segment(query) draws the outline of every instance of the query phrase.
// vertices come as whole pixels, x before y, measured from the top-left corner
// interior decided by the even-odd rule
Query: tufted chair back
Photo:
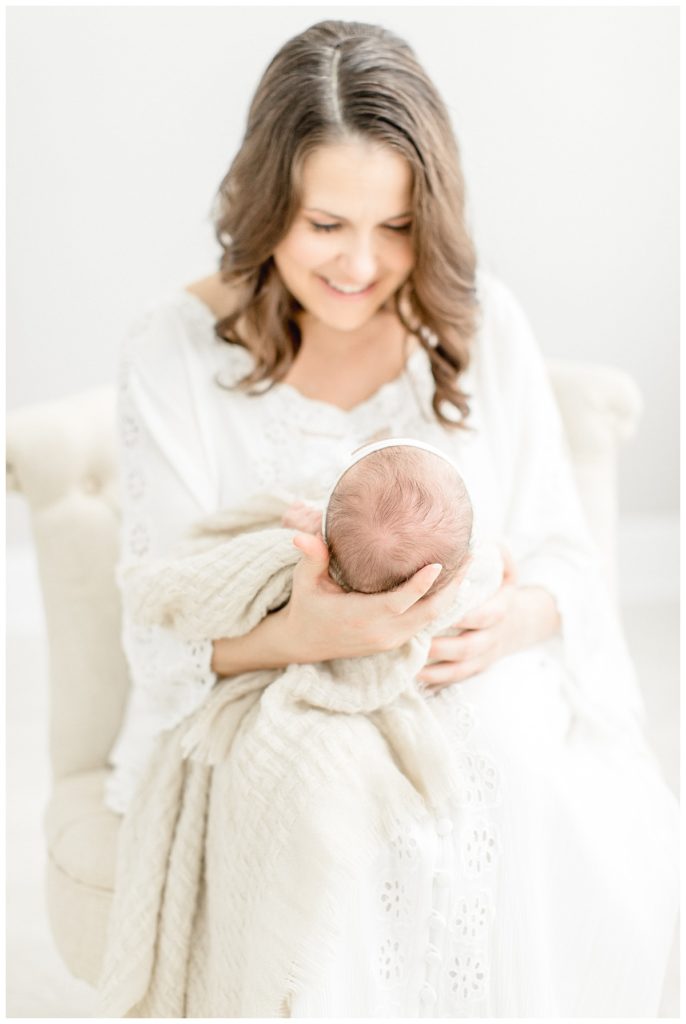
[[[114,428],[114,392],[104,388],[42,405],[18,409],[9,415],[7,437],[8,488],[21,491],[28,501],[47,625],[50,673],[50,752],[54,779],[104,766],[119,727],[128,688],[128,673],[120,642],[120,605],[114,574],[118,543],[117,481]]]
[[[130,680],[120,641],[120,603],[114,575],[118,546],[118,512],[114,422],[115,390],[106,388],[43,404],[18,409],[8,414],[6,462],[8,490],[21,492],[28,501],[44,606],[49,654],[49,739],[53,786],[44,821],[48,848],[46,895],[48,917],[58,951],[72,974],[95,985],[102,961],[115,868],[119,816],[109,811],[102,802],[107,758],[121,723]]]
[[[74,975],[95,985],[101,965],[115,869],[119,818],[102,803],[107,757],[120,726],[129,682],[120,640],[120,604],[114,573],[118,547],[118,489],[114,424],[115,397],[112,389],[101,389],[10,412],[7,425],[7,488],[23,493],[29,505],[45,609],[50,660],[50,748],[54,790],[45,816],[48,846],[47,907],[54,938],[65,963]],[[616,442],[630,435],[638,420],[642,400],[635,384],[625,373],[608,367],[555,361],[548,366],[567,432],[582,500],[610,581],[614,585],[616,511]]]

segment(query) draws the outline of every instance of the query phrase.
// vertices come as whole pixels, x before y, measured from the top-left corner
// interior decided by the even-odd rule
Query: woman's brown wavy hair
[[[214,325],[218,337],[249,349],[255,360],[254,370],[239,383],[245,390],[262,381],[274,383],[284,378],[301,344],[296,316],[301,307],[283,284],[271,255],[289,229],[301,205],[300,174],[305,158],[317,147],[351,138],[369,139],[390,147],[405,157],[413,172],[413,272],[395,296],[396,313],[407,330],[415,334],[430,357],[435,386],[432,409],[445,426],[463,425],[469,411],[468,396],[459,388],[458,377],[467,367],[478,314],[475,283],[476,255],[465,224],[465,193],[457,145],[444,103],[406,42],[381,27],[361,23],[329,20],[316,24],[287,42],[268,65],[251,103],[244,140],[220,186],[216,197],[215,232],[223,251],[220,261],[221,279],[231,286],[237,298],[233,311]],[[458,423],[441,412],[444,401],[459,409]]]

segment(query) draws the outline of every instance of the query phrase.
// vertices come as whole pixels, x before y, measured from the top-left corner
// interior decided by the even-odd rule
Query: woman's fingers
[[[293,545],[302,553],[303,557],[298,564],[299,570],[314,578],[318,578],[328,572],[329,552],[325,542],[321,536],[303,532],[299,532],[293,536]]]
[[[474,630],[487,629],[497,625],[507,613],[511,601],[512,593],[516,577],[516,567],[511,554],[505,545],[500,545],[503,561],[503,577],[498,591],[480,606],[467,613],[460,621],[454,624],[456,628],[467,630]]]
[[[436,563],[425,566],[417,572],[408,580],[398,588],[384,596],[384,600],[390,611],[397,615],[402,615],[426,594],[442,570],[442,566]]]
[[[281,520],[281,525],[287,528],[293,529],[305,532],[315,533],[319,532],[321,521],[321,513],[317,510],[301,502],[290,505],[282,515]]]
[[[500,542],[499,546],[503,559],[503,584],[513,584],[516,582],[517,572],[515,563],[512,555],[508,547],[504,544]]]
[[[428,658],[433,661],[454,661],[458,659],[460,649],[457,644],[458,637],[436,637],[432,640],[428,654]]]
[[[434,686],[441,686],[463,681],[484,670],[494,659],[498,644],[497,630],[478,629],[465,631],[457,637],[439,637],[433,639],[429,652],[429,659],[434,662],[426,664],[416,678],[428,689]]]
[[[497,625],[505,615],[509,606],[510,598],[510,584],[500,588],[494,596],[464,616],[459,622],[455,623],[456,628],[467,630],[475,630],[489,628]]]
[[[489,650],[492,642],[492,635],[486,630],[464,631],[459,637],[438,637],[433,639],[428,655],[431,660],[455,662],[469,660],[480,657]]]
[[[507,613],[510,603],[513,589],[516,579],[516,567],[512,556],[505,544],[500,544],[503,561],[503,577],[498,591],[480,606],[467,613],[455,626],[461,629],[481,629],[493,627],[499,623]]]
[[[485,666],[481,658],[458,662],[442,662],[427,666],[417,675],[417,679],[423,684],[423,688],[430,691],[463,681],[483,670]]]

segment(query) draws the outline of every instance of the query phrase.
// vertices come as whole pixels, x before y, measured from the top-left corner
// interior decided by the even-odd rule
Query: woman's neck
[[[385,383],[399,376],[408,359],[420,343],[404,329],[394,310],[381,310],[370,322],[353,332],[337,331],[320,322],[303,310],[299,318],[302,338],[300,350],[283,381],[307,396],[349,409],[368,398]],[[234,309],[235,298],[217,273],[187,286],[187,290],[203,301],[219,320]]]
[[[382,311],[376,314],[371,321],[352,331],[339,330],[323,323],[304,310],[298,317],[298,322],[301,332],[301,350],[307,349],[335,359],[355,358],[372,350],[379,352],[401,348],[406,332],[395,313]]]
[[[301,347],[284,380],[307,397],[318,399],[349,409],[370,397],[383,385],[399,376],[418,341],[407,332],[394,314],[380,314],[358,331],[350,332],[336,331],[304,314],[299,318],[302,335]]]

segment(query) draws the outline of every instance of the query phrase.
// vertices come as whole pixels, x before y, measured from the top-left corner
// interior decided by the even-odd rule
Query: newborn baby
[[[439,563],[444,568],[428,593],[445,586],[465,569],[469,559],[473,519],[472,505],[463,481],[452,462],[438,449],[410,439],[393,438],[364,446],[355,453],[353,462],[339,476],[330,492],[323,514],[304,503],[295,503],[283,516],[283,526],[315,533],[320,531],[330,551],[329,576],[344,589],[365,593],[375,593],[395,589],[426,564]]]

